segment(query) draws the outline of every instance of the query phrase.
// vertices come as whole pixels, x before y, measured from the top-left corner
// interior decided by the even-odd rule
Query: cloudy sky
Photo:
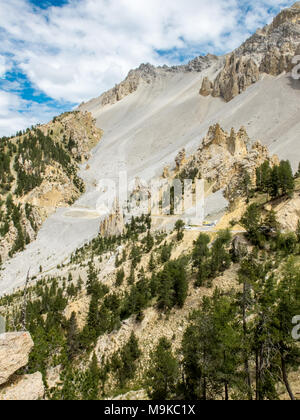
[[[209,53],[222,54],[230,51],[241,44],[250,34],[267,23],[284,7],[290,6],[295,1],[275,0],[8,0],[0,0],[0,135],[8,135],[39,122],[45,122],[61,112],[71,109],[79,103],[99,95],[123,79],[130,69],[137,67],[143,62],[150,62],[154,64],[175,64],[187,61],[197,55]]]

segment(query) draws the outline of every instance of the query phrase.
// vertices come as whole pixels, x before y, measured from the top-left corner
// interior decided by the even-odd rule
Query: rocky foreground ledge
[[[35,400],[43,399],[45,391],[41,373],[38,372],[31,375],[16,375],[16,372],[28,364],[29,356],[34,344],[29,333],[25,332],[15,333],[6,333],[0,335],[0,401]]]

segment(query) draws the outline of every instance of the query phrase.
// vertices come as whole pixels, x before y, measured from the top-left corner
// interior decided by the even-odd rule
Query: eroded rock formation
[[[234,53],[227,57],[224,68],[221,71],[213,84],[212,96],[217,97],[223,97],[228,102],[236,96],[246,90],[250,86],[258,81],[260,77],[259,68],[252,58],[238,57]]]
[[[207,134],[197,152],[188,158],[185,164],[181,165],[180,169],[183,177],[189,177],[189,174],[193,174],[193,177],[198,177],[204,179],[211,186],[212,192],[215,192],[224,189],[226,197],[230,203],[234,203],[236,199],[245,195],[243,188],[243,178],[247,175],[253,184],[256,178],[256,168],[268,159],[272,165],[277,162],[277,156],[269,157],[268,149],[259,142],[252,143],[244,127],[242,127],[237,133],[233,128],[230,133],[223,130],[219,124],[210,127]]]
[[[116,236],[120,236],[123,232],[124,228],[124,224],[123,213],[121,208],[117,200],[116,200],[113,207],[111,214],[108,216],[101,222],[100,227],[100,235],[104,237]]]
[[[259,30],[240,47],[233,53],[225,57],[225,62],[223,67],[214,82],[204,77],[200,91],[201,95],[206,96],[210,95],[224,98],[227,102],[231,100],[261,78],[261,74],[265,73],[273,76],[277,76],[284,72],[290,72],[293,66],[292,61],[293,57],[298,54],[300,43],[300,2],[296,2],[291,8],[283,10],[273,21],[272,23]]]

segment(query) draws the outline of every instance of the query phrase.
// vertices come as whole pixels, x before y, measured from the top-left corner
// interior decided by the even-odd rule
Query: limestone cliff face
[[[56,117],[49,123],[38,127],[46,134],[51,134],[55,140],[65,145],[68,149],[76,161],[82,163],[89,159],[91,155],[90,154],[91,149],[97,145],[103,134],[102,130],[96,127],[96,122],[91,113],[75,111],[73,112],[68,112]]]
[[[104,106],[109,104],[113,104],[121,100],[128,95],[136,91],[140,83],[144,82],[149,83],[154,79],[155,79],[157,75],[155,67],[149,64],[142,64],[138,69],[130,71],[126,79],[109,91],[104,93],[101,97],[101,104]]]
[[[230,133],[223,130],[218,123],[210,128],[207,134],[197,152],[188,158],[187,162],[180,166],[180,174],[184,177],[189,177],[189,174],[206,180],[214,193],[224,188],[226,197],[232,204],[237,198],[245,196],[245,191],[243,191],[243,178],[248,174],[251,182],[255,183],[256,168],[269,159],[271,164],[276,161],[276,157],[270,158],[266,147],[259,142],[256,142],[252,144],[244,127],[237,132],[232,129]],[[178,167],[176,164],[176,172],[178,172]]]
[[[206,96],[211,95],[215,97],[222,97],[227,102],[231,100],[236,96],[244,91],[250,86],[260,80],[262,74],[265,73],[273,76],[277,76],[284,72],[290,72],[293,66],[292,61],[293,57],[298,54],[300,43],[300,2],[296,2],[291,8],[283,10],[273,21],[271,24],[259,30],[240,47],[230,55],[226,56],[224,65],[217,77],[214,81],[204,78],[200,92],[201,95]]]
[[[120,236],[123,232],[124,228],[124,222],[122,209],[120,208],[119,203],[115,201],[111,214],[108,216],[101,222],[100,227],[100,235],[104,237],[116,236]]]
[[[253,58],[237,57],[234,52],[231,56],[226,57],[225,66],[218,75],[215,81],[214,81],[211,94],[215,97],[223,97],[227,103],[236,96],[246,90],[250,86],[258,81],[260,77],[259,69]]]
[[[156,67],[150,64],[143,64],[138,68],[130,71],[125,80],[118,84],[112,89],[102,94],[97,102],[99,101],[99,106],[112,105],[120,101],[129,95],[135,92],[142,83],[151,84],[158,78],[163,77],[167,74],[174,73],[180,73],[201,72],[209,67],[218,60],[218,57],[208,54],[209,55],[197,57],[184,65],[170,67],[166,65],[160,67]],[[78,108],[83,111],[87,105],[84,103]]]
[[[35,400],[42,399],[45,393],[42,376],[39,372],[32,375],[13,376],[19,369],[25,367],[28,363],[29,355],[33,347],[33,342],[29,333],[23,332],[19,333],[6,333],[0,335],[0,400],[10,401],[21,400]]]

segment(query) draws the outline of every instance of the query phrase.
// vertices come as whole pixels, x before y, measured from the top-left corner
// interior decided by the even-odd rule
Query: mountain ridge
[[[264,72],[276,76],[283,72],[291,70],[291,59],[300,47],[300,2],[297,2],[289,8],[284,9],[274,18],[272,23],[264,27],[259,29],[239,47],[232,52],[224,55],[218,56],[209,53],[205,56],[198,56],[191,60],[187,64],[170,66],[165,65],[156,67],[148,63],[143,63],[137,68],[129,71],[127,77],[113,88],[100,95],[99,100],[102,106],[114,104],[130,94],[136,91],[141,82],[150,83],[162,72],[200,72],[211,66],[214,62],[219,61],[221,67],[223,62],[233,55],[238,57],[243,56],[258,66],[260,74]],[[98,98],[93,99],[80,105],[79,109],[83,109]],[[258,76],[247,87],[259,80]]]

